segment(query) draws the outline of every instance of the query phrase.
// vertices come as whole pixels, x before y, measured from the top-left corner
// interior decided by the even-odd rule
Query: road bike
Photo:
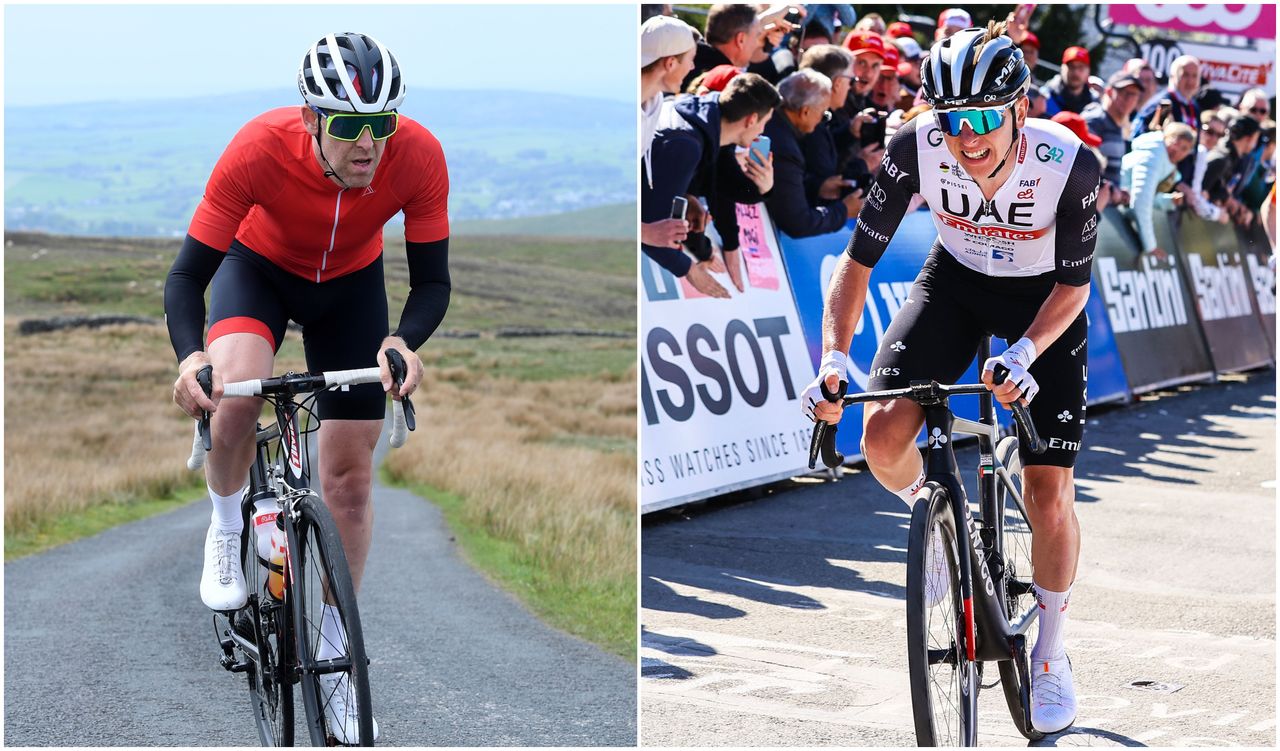
[[[997,684],[982,685],[983,664],[995,662],[1010,715],[1021,734],[1034,741],[1044,736],[1031,725],[1029,654],[1039,616],[1032,583],[1031,528],[1024,502],[1017,434],[1001,438],[992,395],[983,384],[943,385],[933,381],[913,381],[905,388],[846,395],[822,391],[829,401],[843,400],[846,407],[856,403],[908,398],[924,408],[927,443],[926,482],[913,507],[907,549],[907,645],[913,716],[917,741],[920,746],[974,746],[977,742],[977,705],[979,690]],[[953,432],[976,436],[979,445],[978,514],[972,513],[954,453]],[[841,465],[844,458],[835,449],[836,426],[818,421],[811,444],[810,468],[814,468],[819,454],[828,469]],[[1033,453],[1043,453],[1047,446],[1036,431],[1025,403],[1014,403],[1012,414]],[[981,419],[974,421],[955,416],[948,405],[950,396],[979,394]],[[942,543],[945,565],[930,572],[929,540]],[[994,383],[1003,383],[1009,371],[997,365]],[[990,343],[984,339],[978,362],[988,358]]]
[[[301,692],[305,723],[303,735],[313,745],[373,745],[374,735],[367,660],[356,598],[342,542],[329,510],[312,487],[309,435],[320,427],[312,407],[318,391],[381,381],[379,367],[353,370],[298,374],[224,384],[224,397],[261,397],[272,405],[276,424],[257,427],[255,460],[249,472],[249,487],[242,501],[243,528],[241,558],[248,591],[248,602],[236,611],[214,613],[215,632],[221,652],[220,665],[232,673],[246,673],[257,732],[263,746],[294,746],[294,688]],[[268,559],[262,557],[251,521],[257,502],[272,499],[280,505],[275,522],[285,544]],[[325,712],[353,702],[358,712],[356,742],[345,744],[330,731]],[[393,403],[392,447],[400,446],[414,426],[413,405],[407,397]],[[188,469],[199,469],[212,443],[207,412],[197,423]],[[407,373],[402,355],[390,348],[385,353],[398,391]],[[321,631],[325,605],[341,625],[326,632],[342,634],[338,645]],[[210,365],[196,375],[207,395],[212,389]]]

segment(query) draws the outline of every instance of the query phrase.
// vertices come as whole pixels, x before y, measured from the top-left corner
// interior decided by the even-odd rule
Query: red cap
[[[899,78],[907,77],[912,75],[914,71],[914,67],[912,63],[903,61],[897,67],[897,71]]]
[[[887,34],[890,38],[913,37],[912,27],[906,22],[899,21],[891,24],[887,27]]]
[[[1102,142],[1102,138],[1090,132],[1084,119],[1080,114],[1067,111],[1063,111],[1056,114],[1051,118],[1053,122],[1060,123],[1069,129],[1086,144],[1092,147],[1098,147]]]
[[[882,72],[889,70],[895,71],[901,59],[901,55],[894,44],[885,45],[884,62],[884,66]]]
[[[731,79],[732,79],[741,72],[737,67],[727,64],[722,64],[711,69],[707,72],[700,83],[700,87],[708,89],[710,91],[723,91]]]
[[[1030,45],[1039,50],[1041,46],[1038,37],[1035,33],[1028,31],[1025,38],[1022,43],[1024,45]]]
[[[1073,46],[1066,49],[1063,55],[1062,62],[1064,64],[1074,62],[1080,62],[1089,65],[1091,65],[1088,51],[1085,47]]]
[[[844,47],[857,56],[861,54],[874,54],[883,60],[886,56],[886,46],[880,35],[870,31],[863,30],[851,32],[844,40]]]

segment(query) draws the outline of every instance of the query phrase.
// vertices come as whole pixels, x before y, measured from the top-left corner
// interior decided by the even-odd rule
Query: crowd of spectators
[[[917,18],[888,20],[872,12],[859,17],[851,4],[775,5],[724,4],[709,7],[704,34],[671,15],[670,6],[646,6],[642,33],[642,245],[646,254],[704,294],[723,298],[729,294],[706,272],[727,270],[734,287],[742,288],[734,203],[765,203],[776,226],[794,238],[834,232],[857,214],[888,141],[902,123],[928,110],[920,98],[920,64],[930,44],[975,24],[970,13],[957,7],[942,12],[934,24],[922,29]],[[1041,44],[1027,16],[1017,11],[1008,18],[1008,33],[1034,72],[1028,116],[1050,118],[1073,130],[1105,166],[1097,206],[1118,205],[1129,216],[1144,251],[1163,256],[1154,239],[1152,212],[1187,207],[1208,220],[1248,225],[1274,192],[1275,121],[1264,91],[1248,90],[1234,107],[1202,77],[1201,61],[1187,54],[1171,62],[1168,86],[1162,89],[1148,60],[1134,57],[1103,82],[1087,48],[1073,45],[1049,60],[1060,61],[1057,75],[1041,83]],[[705,238],[708,214],[724,244],[718,253]]]

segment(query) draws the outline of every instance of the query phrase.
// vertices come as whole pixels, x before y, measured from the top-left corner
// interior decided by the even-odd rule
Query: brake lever
[[[202,410],[202,416],[198,422],[198,427],[203,446],[206,451],[211,451],[212,446],[211,435],[210,413]],[[212,397],[212,365],[205,365],[197,373],[195,378],[207,396]]]
[[[388,348],[384,351],[391,373],[395,389],[398,393],[407,375],[407,364],[400,352],[392,348]],[[403,407],[406,427],[410,431],[414,431],[416,427],[416,422],[412,403],[408,395],[400,398]]]
[[[1028,405],[1020,399],[1009,405],[1018,424],[1026,437],[1030,451],[1035,454],[1043,454],[1048,448],[1047,442],[1040,437],[1031,418]],[[1010,372],[1008,368],[998,363],[993,367],[993,385],[999,385],[1005,382]]]
[[[817,420],[811,439],[809,454],[809,469],[816,469],[817,458],[821,455],[823,463],[827,468],[832,469],[844,463],[844,457],[836,449],[837,425],[821,420]],[[844,397],[847,391],[848,383],[842,380],[839,384],[838,390],[834,393],[829,390],[824,381],[819,384],[823,397],[829,402],[835,403]]]

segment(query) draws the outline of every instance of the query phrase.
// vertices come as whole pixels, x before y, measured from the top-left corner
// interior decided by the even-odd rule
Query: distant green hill
[[[206,98],[5,108],[5,225],[7,229],[118,236],[182,236],[215,161],[237,130],[251,118],[273,107],[297,104],[297,91],[282,90]],[[401,111],[426,125],[440,139],[448,160],[451,184],[450,215],[455,222],[550,215],[636,201],[635,106],[618,101],[540,93],[413,90]]]
[[[470,220],[454,222],[451,226],[451,232],[456,235],[552,236],[633,240],[637,237],[637,205],[633,203],[615,204],[553,215],[496,220]]]

